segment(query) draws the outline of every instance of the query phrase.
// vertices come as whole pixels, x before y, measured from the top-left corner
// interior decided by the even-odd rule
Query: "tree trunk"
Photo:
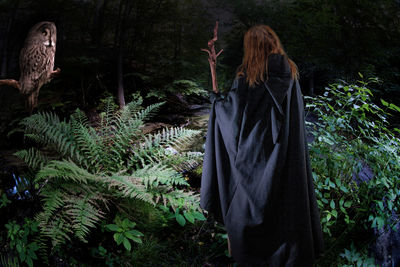
[[[123,8],[123,13],[121,21],[120,19],[119,32],[118,51],[117,66],[117,92],[119,104],[119,107],[122,109],[125,105],[124,91],[123,74],[124,52],[124,46],[126,31],[127,31],[126,26],[126,22],[130,13],[131,13],[133,6],[132,1],[125,1],[121,0],[120,5],[120,14]]]
[[[0,74],[0,78],[4,78],[7,77],[8,68],[7,64],[9,60],[9,38],[12,26],[14,22],[19,5],[20,0],[16,0],[18,1],[15,1],[15,5],[8,21],[7,28],[4,36],[3,43],[1,51],[1,57]]]
[[[122,46],[120,46],[119,49],[117,63],[117,80],[118,88],[117,86],[118,97],[119,107],[122,109],[125,105],[124,91],[123,78],[123,55]]]

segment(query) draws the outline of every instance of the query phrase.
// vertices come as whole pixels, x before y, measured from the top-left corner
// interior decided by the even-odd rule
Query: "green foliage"
[[[8,267],[20,267],[19,262],[17,258],[7,258],[6,256],[2,255],[0,257],[0,262],[1,266]]]
[[[6,194],[5,193],[1,193],[3,194],[0,194],[1,198],[0,199],[0,208],[4,208],[5,207],[12,202],[8,199]]]
[[[321,212],[321,220],[323,231],[329,236],[327,244],[331,245],[333,249],[342,243],[333,240],[345,240],[354,234],[375,228],[381,229],[390,227],[395,223],[392,218],[392,214],[397,214],[400,207],[400,167],[398,163],[400,159],[398,148],[400,144],[398,137],[388,127],[388,119],[389,113],[372,102],[372,92],[368,87],[369,83],[361,81],[357,84],[347,84],[343,81],[327,87],[323,96],[307,97],[307,107],[318,116],[318,121],[310,124],[315,139],[309,148],[318,205]],[[360,171],[367,166],[371,169],[373,176],[368,179],[360,175]],[[393,103],[390,110],[397,110]],[[369,238],[367,233],[363,238]],[[375,82],[374,78],[370,82]]]
[[[208,92],[194,81],[190,80],[174,80],[172,83],[167,85],[164,89],[160,90],[152,90],[145,96],[148,97],[155,97],[159,99],[164,99],[167,97],[167,93],[177,94],[178,93],[184,96],[187,96],[194,95],[206,97],[208,96]]]
[[[368,251],[362,251],[362,253],[358,252],[355,247],[353,243],[352,242],[350,249],[351,250],[345,249],[343,253],[339,255],[345,260],[345,263],[342,263],[338,266],[343,267],[354,267],[352,266],[361,267],[374,267],[376,266],[374,258],[368,257],[367,252]]]
[[[38,229],[38,223],[25,218],[25,222],[23,226],[18,225],[15,221],[11,221],[4,226],[8,229],[7,236],[9,240],[9,244],[11,249],[16,250],[19,259],[21,263],[25,262],[28,266],[33,267],[33,261],[38,259],[36,252],[40,249],[38,245],[35,241],[32,241],[32,236],[36,234],[39,230]]]
[[[179,153],[171,156],[165,148],[174,146],[177,150],[193,140],[198,131],[172,127],[156,134],[143,135],[141,129],[145,120],[150,118],[163,103],[154,104],[144,108],[140,107],[143,100],[139,97],[120,110],[115,110],[111,100],[107,101],[99,123],[96,127],[89,124],[88,119],[82,111],[78,110],[70,116],[70,120],[60,120],[57,115],[50,113],[39,113],[24,119],[21,123],[25,128],[25,136],[52,151],[51,157],[38,156],[39,150],[25,150],[15,153],[32,168],[36,170],[35,181],[40,186],[44,209],[35,217],[43,234],[51,239],[54,247],[76,238],[87,243],[87,236],[106,215],[111,201],[115,205],[125,199],[138,199],[157,207],[177,209],[191,213],[199,210],[199,195],[184,189],[188,184],[181,174],[172,168],[173,159],[179,159]]]
[[[131,249],[131,245],[130,240],[131,240],[137,243],[142,243],[141,237],[144,235],[139,231],[134,229],[136,225],[136,223],[128,219],[130,218],[121,218],[121,217],[117,215],[114,220],[115,224],[110,224],[106,225],[107,230],[114,232],[115,232],[113,236],[114,239],[117,244],[118,245],[123,244],[126,250],[130,251]]]
[[[180,208],[176,209],[174,213],[170,213],[169,218],[175,218],[179,225],[184,226],[185,226],[186,222],[187,221],[193,224],[194,224],[195,220],[202,221],[206,220],[205,216],[200,212],[196,211],[184,211],[183,214],[181,214],[179,209]]]

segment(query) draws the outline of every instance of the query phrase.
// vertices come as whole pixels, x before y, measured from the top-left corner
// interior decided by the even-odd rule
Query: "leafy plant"
[[[175,219],[181,226],[185,226],[186,222],[187,221],[193,224],[195,221],[196,220],[202,221],[206,220],[206,219],[202,213],[198,211],[184,211],[182,215],[179,209],[179,208],[174,211],[170,213],[169,218],[175,218]],[[167,212],[168,212],[168,210],[164,210]]]
[[[372,93],[368,86],[377,80],[372,78],[368,82],[360,81],[356,84],[348,84],[342,81],[338,83],[330,85],[322,96],[312,97],[305,97],[308,103],[307,107],[318,116],[318,121],[308,124],[315,139],[309,146],[310,156],[318,205],[320,209],[322,227],[324,232],[330,237],[326,243],[330,246],[330,252],[342,244],[352,235],[369,230],[361,238],[372,240],[370,236],[373,228],[387,229],[394,225],[393,214],[397,214],[400,207],[400,165],[399,140],[395,133],[399,129],[389,130],[388,125],[388,112],[372,102]],[[392,111],[399,109],[393,104],[388,104]]]
[[[118,245],[123,244],[126,250],[130,251],[131,249],[131,245],[130,240],[131,240],[137,243],[142,243],[141,237],[144,235],[140,231],[133,229],[136,225],[136,223],[131,221],[127,218],[123,218],[123,219],[119,216],[117,215],[114,220],[115,224],[110,224],[106,225],[106,228],[110,231],[115,232],[113,236],[114,239],[117,244]]]
[[[199,195],[183,188],[189,185],[179,172],[170,165],[172,157],[179,158],[179,154],[171,156],[165,148],[171,146],[178,150],[193,139],[199,132],[194,130],[172,127],[155,134],[142,134],[142,127],[145,120],[150,118],[163,103],[157,103],[142,109],[142,99],[138,98],[117,111],[113,106],[110,98],[99,123],[95,126],[90,125],[88,119],[82,111],[78,110],[70,116],[69,121],[61,119],[53,113],[39,113],[24,119],[21,123],[25,128],[25,136],[52,151],[51,155],[45,155],[37,148],[19,151],[15,154],[24,160],[36,173],[35,182],[40,185],[43,202],[43,210],[35,217],[44,235],[51,238],[53,246],[62,244],[74,237],[86,243],[90,229],[95,227],[108,211],[111,199],[117,206],[122,199],[138,199],[158,207],[166,206],[175,210],[179,208],[190,212],[201,210],[199,206]]]
[[[363,250],[363,253],[358,252],[355,247],[353,243],[352,242],[350,249],[351,250],[345,249],[343,254],[342,252],[340,255],[346,262],[339,265],[341,267],[351,267],[355,266],[360,267],[374,267],[376,266],[374,258],[368,257],[367,252]]]
[[[38,223],[28,219],[25,219],[25,223],[22,227],[14,221],[9,222],[4,226],[8,229],[7,235],[11,249],[16,250],[18,254],[19,259],[21,263],[25,262],[29,267],[33,266],[33,260],[38,259],[36,253],[39,249],[38,245],[35,241],[31,241],[33,235],[35,235],[38,231]]]
[[[2,195],[1,193],[0,204],[0,208],[4,208],[5,207],[12,202],[8,199],[6,194],[4,192]]]

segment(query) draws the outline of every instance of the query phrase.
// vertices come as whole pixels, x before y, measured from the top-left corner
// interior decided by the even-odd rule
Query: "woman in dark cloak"
[[[311,266],[316,258],[322,251],[323,245],[319,214],[316,202],[306,137],[303,96],[299,85],[297,68],[294,62],[288,58],[275,32],[269,26],[259,25],[249,29],[244,37],[244,58],[231,89],[225,96],[219,93],[211,93],[212,106],[208,126],[201,189],[201,207],[214,215],[216,219],[224,224],[228,234],[232,256],[242,266]]]

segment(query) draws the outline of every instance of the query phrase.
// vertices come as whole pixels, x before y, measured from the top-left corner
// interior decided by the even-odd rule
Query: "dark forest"
[[[0,0],[0,266],[236,266],[229,254],[225,229],[198,206],[207,124],[210,107],[209,94],[213,88],[208,57],[204,50],[218,20],[218,40],[214,43],[219,54],[216,69],[218,85],[222,94],[229,91],[243,57],[243,36],[252,25],[267,24],[276,31],[288,55],[297,64],[306,112],[307,138],[326,252],[314,266],[397,266],[400,262],[400,122],[400,1],[394,0],[125,0]],[[56,39],[54,69],[60,69],[37,90],[37,101],[33,105],[23,91],[20,57],[29,31],[36,24],[43,21],[55,23]]]

